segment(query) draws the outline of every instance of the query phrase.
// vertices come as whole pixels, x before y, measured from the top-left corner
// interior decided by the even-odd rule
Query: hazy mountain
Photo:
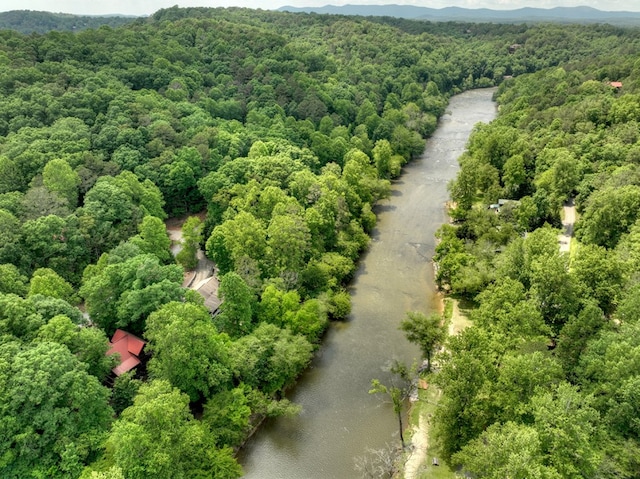
[[[558,7],[550,9],[534,8],[522,8],[514,10],[470,9],[456,7],[449,7],[438,9],[405,5],[354,5],[336,6],[328,5],[323,7],[296,7],[286,6],[279,8],[282,11],[332,14],[370,16],[385,16],[433,21],[450,21],[492,23],[521,23],[544,22],[575,23],[606,23],[618,25],[640,25],[640,12],[617,12],[603,11],[588,7]]]

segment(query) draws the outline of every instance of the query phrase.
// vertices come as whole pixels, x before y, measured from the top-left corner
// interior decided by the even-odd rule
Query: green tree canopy
[[[133,479],[143,479],[151,476],[161,479],[185,479],[199,477],[214,477],[224,479],[233,479],[241,477],[241,469],[233,457],[231,449],[218,449],[215,445],[214,438],[204,424],[195,420],[189,409],[189,398],[165,381],[155,380],[141,386],[133,405],[123,411],[120,417],[114,424],[106,443],[107,459],[122,470],[125,477]]]
[[[108,404],[109,391],[99,383],[97,378],[87,373],[85,366],[63,345],[53,342],[43,342],[21,348],[14,343],[6,343],[0,346],[0,357],[2,357],[0,402],[2,438],[0,445],[3,459],[0,466],[3,477],[11,478],[26,477],[35,473],[57,477],[77,477],[84,466],[100,449],[111,422],[113,413]]]
[[[171,302],[163,306],[148,317],[145,337],[149,342],[147,349],[153,355],[148,365],[151,377],[166,380],[189,396],[192,402],[208,398],[219,392],[224,391],[230,386],[231,374],[229,362],[229,340],[226,334],[219,333],[211,320],[210,313],[205,307],[187,303]]]

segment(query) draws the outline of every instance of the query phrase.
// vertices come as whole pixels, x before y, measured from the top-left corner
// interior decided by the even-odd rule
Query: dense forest
[[[478,478],[530,477],[553,478],[635,478],[640,470],[640,331],[640,276],[640,169],[638,63],[634,51],[638,46],[638,31],[629,31],[609,59],[569,61],[501,84],[497,96],[501,115],[495,122],[477,128],[461,161],[461,171],[451,186],[454,224],[441,227],[436,255],[440,287],[476,303],[471,315],[473,326],[451,340],[442,361],[442,370],[434,378],[444,391],[436,422],[445,457],[453,465]],[[563,205],[576,207],[575,237],[567,251],[560,251],[558,239]]]
[[[105,25],[112,27],[118,27],[134,21],[136,17],[118,15],[104,16],[84,16],[61,13],[55,13],[39,11],[23,10],[15,10],[6,12],[0,12],[0,30],[12,30],[27,34],[35,33],[44,34],[53,30],[66,31],[78,31],[93,28],[98,28]]]
[[[499,85],[500,120],[475,132],[453,188],[456,223],[443,228],[437,253],[439,285],[478,302],[474,326],[452,342],[438,377],[445,394],[437,421],[448,459],[480,477],[631,477],[638,468],[638,393],[636,276],[639,192],[637,31],[604,26],[589,27],[435,24],[403,20],[297,14],[239,9],[182,9],[174,7],[121,27],[27,35],[0,30],[0,476],[8,478],[236,478],[242,474],[233,454],[262,418],[296,412],[283,394],[308,364],[329,323],[349,316],[347,285],[376,221],[375,208],[407,161],[420,154],[452,94],[471,88]],[[215,262],[220,279],[221,311],[213,318],[198,295],[181,285],[198,243]],[[111,335],[120,327],[147,340],[145,366],[110,381],[114,357],[105,355]],[[581,243],[571,261],[556,248],[560,206],[573,196],[582,215],[576,230]],[[193,215],[184,226],[187,253],[173,259],[163,219]],[[500,198],[514,200],[498,214],[485,208]],[[487,460],[509,472],[486,476]],[[530,454],[514,465],[512,451]],[[609,80],[623,81],[622,92],[608,85]],[[204,222],[194,215],[206,210]]]

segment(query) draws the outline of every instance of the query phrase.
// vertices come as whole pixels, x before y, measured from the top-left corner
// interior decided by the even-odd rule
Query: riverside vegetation
[[[446,460],[480,477],[634,477],[638,456],[637,294],[639,157],[638,30],[605,27],[438,24],[395,19],[308,15],[240,9],[169,9],[117,28],[105,26],[76,33],[23,34],[0,31],[0,473],[1,477],[168,478],[236,478],[242,474],[233,454],[260,418],[296,411],[282,393],[306,367],[329,321],[349,316],[347,284],[376,220],[373,209],[405,162],[421,152],[452,94],[466,89],[499,84],[500,120],[475,132],[452,190],[457,224],[441,229],[439,284],[477,300],[473,326],[451,341],[436,380],[445,391],[435,418]],[[183,271],[171,256],[163,219],[207,209],[202,244],[219,269],[223,307],[213,321],[198,296],[181,287]],[[148,340],[148,364],[137,373],[120,376],[110,389],[104,383],[114,362],[104,355],[114,329],[123,328]],[[575,228],[581,244],[570,267],[556,245],[559,206],[572,195],[582,216]],[[516,199],[496,214],[485,207],[501,198]],[[92,326],[76,306],[83,301]],[[624,82],[621,91],[608,85],[611,80]]]

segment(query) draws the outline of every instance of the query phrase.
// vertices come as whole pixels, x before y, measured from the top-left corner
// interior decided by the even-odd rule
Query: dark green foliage
[[[400,327],[409,341],[417,344],[420,348],[424,357],[427,361],[426,371],[430,373],[431,367],[431,359],[435,351],[443,342],[446,336],[446,325],[443,318],[439,314],[434,314],[427,316],[419,312],[407,312],[406,318],[401,322]]]
[[[77,477],[84,466],[100,448],[111,421],[113,412],[107,402],[109,393],[94,376],[88,374],[80,361],[73,356],[65,346],[50,342],[45,342],[21,348],[14,343],[6,343],[0,346],[0,355],[2,362],[0,402],[2,406],[1,437],[2,462],[0,468],[3,477],[15,478],[38,474],[47,474],[56,477]]]
[[[496,96],[501,110],[495,122],[477,127],[470,140],[468,151],[461,159],[461,171],[449,187],[457,207],[452,213],[456,224],[441,227],[435,259],[438,264],[437,281],[441,287],[472,298],[479,304],[470,315],[475,324],[450,342],[436,381],[444,390],[435,419],[445,457],[468,474],[479,477],[636,477],[637,461],[629,456],[638,448],[636,400],[638,371],[636,364],[638,304],[638,173],[636,152],[638,107],[633,61],[624,54],[614,59],[603,52],[586,61],[581,48],[575,44],[563,67],[549,68],[502,83]],[[561,208],[574,197],[578,216],[570,252],[561,252],[558,239]],[[528,35],[522,48],[544,45]],[[551,28],[547,40],[571,34]],[[610,86],[612,79],[624,82],[623,91]],[[520,47],[512,55],[520,56]]]
[[[134,371],[129,371],[117,377],[114,381],[113,387],[111,391],[111,398],[110,403],[116,414],[117,415],[133,404],[134,399],[143,381],[134,378]]]
[[[150,254],[143,254],[121,261],[112,264],[100,263],[86,275],[79,293],[85,299],[87,310],[92,320],[110,335],[119,327],[127,329],[135,334],[143,334],[145,318],[163,304],[181,299],[184,295],[184,290],[181,286],[183,274],[177,265],[161,265],[157,256]]]
[[[186,270],[191,270],[195,268],[197,264],[197,252],[202,241],[202,231],[203,225],[201,220],[197,217],[193,216],[188,218],[184,223],[181,229],[182,233],[182,243],[180,252],[176,256],[177,262]]]

